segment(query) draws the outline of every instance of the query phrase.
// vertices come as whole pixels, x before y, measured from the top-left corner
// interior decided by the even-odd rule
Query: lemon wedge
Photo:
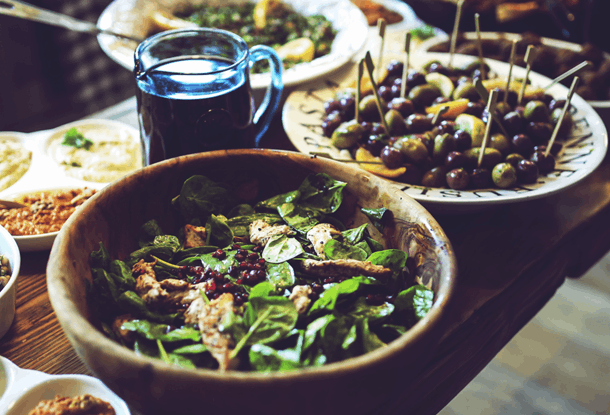
[[[313,60],[315,52],[315,47],[313,42],[310,38],[303,37],[291,41],[277,48],[276,52],[281,59],[285,60],[309,62]]]
[[[160,10],[157,10],[152,13],[151,18],[152,22],[159,31],[163,31],[170,30],[194,27],[198,27],[194,22],[190,22],[176,17],[169,12]]]
[[[399,177],[406,172],[406,167],[402,166],[395,169],[388,169],[385,165],[377,164],[368,164],[364,163],[359,166],[363,169],[370,172],[383,177],[394,179]],[[370,152],[362,147],[360,147],[356,152],[355,157],[357,161],[376,162],[381,162],[382,160],[378,157],[373,156]]]
[[[260,0],[256,5],[254,9],[253,16],[255,28],[259,30],[263,29],[266,25],[266,18],[271,14],[274,9],[280,5],[281,1],[279,0]]]
[[[425,78],[427,83],[431,84],[439,88],[443,97],[450,98],[452,95],[454,88],[453,83],[449,77],[440,73],[436,72],[433,72],[426,74]]]

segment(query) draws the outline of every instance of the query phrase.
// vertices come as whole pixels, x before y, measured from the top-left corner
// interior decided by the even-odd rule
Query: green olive
[[[405,134],[407,131],[407,127],[404,119],[398,110],[390,109],[385,115],[385,120],[387,124],[389,131],[389,136],[397,136]]]
[[[497,187],[504,188],[510,188],[516,184],[517,178],[516,170],[511,164],[507,163],[498,163],[492,170],[492,179],[494,183]]]
[[[359,104],[359,108],[360,114],[364,119],[368,120],[379,121],[379,111],[377,106],[376,99],[374,95],[368,95],[361,99]],[[387,104],[380,97],[382,108],[386,108]]]
[[[529,122],[549,122],[549,117],[548,110],[543,101],[534,100],[527,103],[524,108],[524,118]]]
[[[503,158],[501,153],[497,149],[486,147],[485,150],[481,166],[481,168],[486,168],[490,170],[497,164],[501,162]],[[474,147],[462,152],[466,157],[466,163],[467,167],[472,168],[476,168],[478,163],[479,156],[481,148],[479,147]]]
[[[501,152],[503,156],[508,154],[511,149],[511,143],[504,135],[500,133],[496,133],[491,136],[488,144],[490,148],[494,148]]]
[[[454,136],[447,133],[441,135],[437,135],[434,140],[434,146],[433,150],[432,155],[433,160],[438,164],[444,163],[446,158],[449,153],[457,149],[457,145]]]
[[[502,118],[512,110],[510,109],[512,109],[508,103],[504,103],[503,101],[497,103],[496,107],[496,111],[500,117],[501,118]]]
[[[413,103],[417,107],[423,108],[430,106],[434,100],[442,95],[441,90],[437,86],[430,84],[425,84],[421,85],[417,85],[409,91],[408,97]]]
[[[444,187],[447,185],[446,178],[447,169],[443,166],[439,166],[431,169],[424,174],[421,180],[421,185],[427,187]]]
[[[477,101],[481,98],[475,87],[471,82],[463,82],[456,87],[453,92],[453,96],[452,96],[454,100],[465,98],[471,101]]]
[[[405,161],[415,164],[419,164],[425,161],[429,155],[426,147],[420,140],[413,138],[404,137],[399,140],[394,146],[395,148],[399,148],[405,159]]]
[[[331,137],[331,144],[340,149],[346,149],[351,147],[357,143],[361,138],[364,133],[364,128],[355,120],[350,120],[352,121],[345,122],[339,125],[339,126],[333,133]]]
[[[572,115],[567,111],[558,132],[558,135],[563,137],[569,135],[573,127],[573,120]],[[556,125],[559,120],[562,110],[562,108],[556,108],[551,114],[551,118],[553,125]]]
[[[516,167],[516,166],[520,161],[525,159],[521,154],[515,153],[511,153],[506,156],[505,161],[506,162]]]

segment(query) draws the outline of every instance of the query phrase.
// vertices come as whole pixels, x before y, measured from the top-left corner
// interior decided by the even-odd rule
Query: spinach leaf
[[[145,259],[151,255],[159,258],[166,261],[170,260],[176,251],[175,246],[169,245],[159,244],[161,245],[152,245],[146,246],[138,250],[131,253],[128,258],[127,261],[128,266],[132,266],[140,260]]]
[[[267,277],[268,281],[276,287],[289,287],[295,285],[296,283],[295,273],[293,267],[287,262],[282,262],[277,264],[273,263],[268,263],[267,268]]]
[[[292,301],[285,297],[275,296],[261,297],[249,298],[244,315],[244,322],[250,329],[248,333],[250,336],[246,343],[250,345],[258,343],[265,344],[273,342],[283,338],[290,333],[295,326],[298,316],[296,309]],[[268,315],[258,326],[253,332],[252,328],[257,319],[264,314]]]
[[[224,259],[213,258],[212,253],[199,256],[201,263],[204,268],[210,268],[214,271],[217,271],[223,274],[227,274],[230,266],[239,264],[235,257],[237,250],[225,250],[226,256]]]
[[[343,315],[335,315],[321,331],[321,343],[325,354],[330,361],[338,361],[358,354],[357,339],[358,337],[354,319],[349,316]]]
[[[255,205],[255,208],[260,209],[266,209],[275,210],[281,205],[287,203],[291,203],[295,202],[299,199],[300,195],[299,190],[295,190],[287,193],[281,194],[260,202]]]
[[[406,252],[396,249],[387,249],[389,250],[378,251],[373,253],[367,260],[368,261],[375,265],[380,265],[390,269],[395,272],[399,272],[405,267],[408,256]]]
[[[196,343],[198,344],[193,344],[180,347],[173,350],[172,353],[181,355],[190,354],[198,354],[203,353],[207,351],[207,347],[201,343]]]
[[[356,247],[364,251],[366,254],[365,258],[368,258],[373,252],[370,247],[368,243],[365,241],[361,241],[354,245],[354,247]]]
[[[231,209],[227,215],[228,218],[233,218],[235,217],[248,215],[256,213],[253,207],[248,204],[240,204],[236,206],[235,206]]]
[[[136,280],[133,276],[131,270],[123,261],[117,260],[113,260],[110,264],[109,270],[111,275],[115,282],[119,291],[124,292],[122,291],[132,290],[135,288]]]
[[[354,318],[364,318],[368,320],[370,324],[378,324],[382,322],[391,315],[395,308],[393,304],[386,302],[380,305],[369,305],[366,301],[364,297],[359,297],[357,301],[345,312]]]
[[[332,239],[327,242],[324,247],[324,252],[326,256],[329,260],[342,259],[353,259],[363,261],[368,257],[367,252],[359,247],[354,246],[346,244],[336,240]]]
[[[301,195],[299,202],[301,206],[326,213],[335,213],[341,204],[343,199],[343,190],[346,185],[345,182],[338,181],[323,173],[319,173],[314,175],[309,175],[303,182],[299,188]]]
[[[376,228],[382,233],[386,224],[391,220],[392,216],[392,212],[386,208],[373,209],[361,208],[361,210],[371,221]]]
[[[175,253],[172,258],[172,263],[176,263],[178,265],[185,265],[185,263],[181,263],[189,259],[199,260],[199,257],[204,254],[211,253],[219,249],[219,246],[208,245],[206,246],[201,246],[190,248],[180,250]]]
[[[380,340],[378,336],[370,330],[369,325],[369,321],[365,318],[356,320],[359,322],[360,336],[361,334],[363,348],[365,353],[378,349],[378,348],[386,346],[386,344]]]
[[[171,248],[175,252],[179,250],[181,246],[179,239],[173,235],[159,235],[154,238],[152,246],[163,246]]]
[[[149,310],[145,302],[133,291],[125,291],[119,295],[118,302],[121,309],[126,313],[130,313],[136,317],[140,317],[160,323],[171,324],[175,323],[178,316],[178,313],[168,314],[164,314]]]
[[[207,236],[206,245],[214,245],[224,247],[232,244],[234,235],[230,227],[227,225],[226,220],[223,216],[211,214],[205,226]]]
[[[70,146],[74,147],[78,149],[84,149],[88,151],[94,143],[89,139],[83,136],[83,134],[78,131],[75,126],[67,130],[61,144],[66,146]]]
[[[371,250],[371,251],[375,252],[379,251],[384,250],[384,246],[379,242],[370,237],[366,236],[365,239]]]
[[[231,311],[223,316],[222,320],[219,323],[218,328],[220,332],[227,333],[231,334],[234,340],[239,342],[247,333],[247,329],[241,316]]]
[[[351,278],[334,285],[324,291],[312,306],[307,314],[310,316],[322,311],[327,311],[331,312],[334,310],[340,296],[344,296],[356,292],[360,286],[360,282],[353,278]]]
[[[139,231],[138,243],[141,248],[153,244],[156,237],[164,234],[157,222],[155,219],[149,221],[142,225]]]
[[[159,340],[163,342],[171,342],[187,340],[197,342],[201,340],[200,332],[194,328],[186,326],[181,328],[173,329],[166,324],[155,323],[145,320],[132,320],[122,324],[121,329],[135,332],[149,340]]]
[[[110,257],[108,252],[101,241],[98,246],[100,247],[98,251],[93,251],[90,255],[90,262],[91,268],[97,268],[108,269],[110,262]]]
[[[278,214],[272,213],[255,213],[251,214],[239,216],[228,219],[226,222],[233,232],[235,236],[249,236],[250,231],[249,224],[257,220],[262,220],[271,225],[283,223],[282,218]]]
[[[213,213],[217,214],[223,212],[226,206],[231,205],[235,199],[228,189],[204,176],[194,175],[189,178],[184,182],[179,196],[172,200],[172,204],[179,210],[183,218],[187,223],[191,223],[193,219],[198,218],[201,222],[205,222],[208,216]]]
[[[295,239],[282,234],[273,236],[267,243],[262,253],[262,258],[269,263],[282,263],[298,256],[304,252],[303,248],[299,242]]]
[[[323,214],[318,211],[310,209],[291,203],[286,203],[278,206],[278,211],[283,220],[290,226],[299,232],[305,234],[312,228],[319,223],[323,215]]]
[[[266,345],[260,344],[254,344],[249,351],[249,358],[251,366],[255,371],[262,372],[285,371],[294,370],[302,367],[300,360],[300,354],[296,351],[292,349],[278,350]]]
[[[249,299],[258,298],[256,297],[265,298],[274,295],[278,294],[276,287],[271,283],[266,281],[255,285],[251,290],[249,294]]]
[[[347,243],[351,245],[355,245],[363,240],[366,232],[367,224],[364,224],[356,228],[346,230],[342,232],[343,239],[345,243]]]
[[[316,319],[308,324],[304,334],[303,349],[304,351],[309,349],[315,342],[318,337],[322,331],[334,318],[333,314],[327,314],[323,316]]]
[[[399,293],[394,304],[396,309],[396,313],[402,323],[412,325],[423,318],[431,308],[433,304],[434,292],[423,285],[415,285]]]

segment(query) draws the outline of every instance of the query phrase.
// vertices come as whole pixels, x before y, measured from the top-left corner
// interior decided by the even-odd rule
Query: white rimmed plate
[[[68,176],[62,167],[54,161],[48,153],[49,140],[73,127],[87,126],[93,128],[115,130],[124,130],[128,134],[139,140],[139,134],[138,130],[126,124],[116,121],[100,119],[86,119],[63,125],[51,130],[47,130],[30,133],[8,132],[0,132],[0,138],[5,138],[17,140],[33,153],[29,170],[13,185],[0,192],[0,199],[10,200],[23,195],[48,190],[84,188],[85,187],[99,190],[109,183],[87,181]],[[38,251],[50,249],[58,232],[47,233],[47,234],[23,236],[15,236],[14,238],[22,252]]]
[[[330,21],[338,32],[331,46],[331,53],[307,63],[302,63],[284,71],[283,78],[284,86],[291,86],[315,79],[341,67],[348,62],[363,49],[367,40],[368,26],[366,19],[361,11],[350,0],[284,0],[297,11],[305,15],[322,14]],[[155,3],[147,0],[114,0],[101,14],[97,23],[98,27],[145,38],[151,26],[149,17],[155,8]],[[103,34],[98,36],[99,43],[103,51],[117,63],[131,71],[134,67],[134,60],[135,42],[121,40],[115,37]],[[251,74],[251,85],[253,89],[264,89],[270,84],[270,74]],[[164,0],[160,2],[165,10],[172,11],[184,4],[205,4],[205,0],[185,2],[185,0]]]
[[[9,360],[0,356],[0,407],[5,415],[23,415],[28,413],[42,400],[54,399],[56,395],[73,397],[85,394],[89,394],[107,402],[113,407],[117,415],[129,415],[130,412],[125,402],[104,385],[99,379],[84,375],[49,375],[38,371],[21,369]]]
[[[495,188],[472,190],[454,190],[446,188],[428,188],[421,186],[395,182],[407,194],[435,212],[456,213],[478,210],[487,206],[525,201],[547,196],[561,191],[575,184],[594,171],[602,161],[607,151],[608,141],[607,131],[599,116],[591,106],[578,95],[574,95],[572,101],[572,115],[576,125],[568,139],[563,141],[564,149],[556,161],[556,170],[539,178],[537,183],[530,185],[520,185],[510,189]],[[295,91],[287,98],[282,115],[283,125],[290,140],[299,151],[308,154],[312,152],[326,152],[336,159],[351,158],[346,150],[341,151],[330,144],[330,140],[322,134],[321,124],[325,116],[323,104],[345,85],[356,79],[356,68],[353,67],[324,79],[309,89]],[[411,57],[412,67],[420,67],[433,59],[448,64],[448,53],[418,53]],[[509,65],[502,62],[488,60],[491,69],[499,75],[507,74]],[[569,90],[562,85],[555,85],[546,92],[556,97],[565,98]],[[532,72],[529,77],[534,85],[545,86],[550,83],[550,79]],[[458,67],[474,61],[475,57],[454,54],[454,65]],[[525,76],[525,68],[514,67],[513,74],[516,78]],[[388,61],[393,57],[387,56]]]

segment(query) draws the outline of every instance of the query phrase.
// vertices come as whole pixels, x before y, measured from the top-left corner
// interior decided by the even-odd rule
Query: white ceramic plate
[[[80,375],[49,375],[38,371],[21,369],[9,360],[0,356],[0,407],[4,415],[23,415],[28,413],[42,400],[54,399],[56,395],[73,397],[81,395],[86,393],[108,402],[114,409],[117,415],[129,415],[130,412],[125,402],[104,385],[100,380],[90,376]]]
[[[421,186],[395,182],[407,194],[435,212],[456,213],[475,210],[491,205],[524,201],[547,196],[561,191],[578,182],[595,170],[606,154],[608,143],[606,128],[599,116],[591,106],[575,94],[572,100],[575,127],[568,139],[564,143],[564,150],[556,161],[556,170],[544,176],[540,176],[537,183],[530,185],[523,185],[510,189],[453,190],[446,188],[426,188]],[[340,89],[339,85],[345,85],[355,79],[357,68],[353,67],[320,81],[317,86],[306,90],[295,91],[288,97],[282,113],[283,125],[290,140],[300,152],[308,154],[312,152],[326,152],[336,159],[346,159],[351,157],[346,150],[341,151],[330,144],[330,140],[322,135],[321,124],[325,116],[323,104]],[[438,60],[448,65],[448,53],[421,53],[413,55],[410,61],[414,67],[420,67],[432,60]],[[508,64],[488,59],[491,69],[500,75],[508,73]],[[556,97],[566,98],[568,89],[561,85],[555,85],[547,92]],[[550,83],[550,79],[532,72],[530,78],[533,84],[545,86]],[[454,65],[459,66],[467,64],[477,58],[463,55],[454,55]],[[525,77],[525,68],[514,67],[513,72],[514,77]]]
[[[54,161],[48,153],[48,145],[51,138],[66,131],[70,128],[82,126],[103,130],[114,130],[123,131],[139,140],[139,132],[131,126],[115,121],[99,119],[88,119],[67,124],[51,130],[45,130],[27,134],[15,132],[0,132],[0,139],[7,138],[19,141],[25,147],[32,152],[31,166],[27,172],[13,185],[0,192],[0,199],[10,200],[22,195],[44,190],[78,188],[88,187],[98,190],[109,183],[92,182],[69,177],[61,166]],[[15,236],[14,238],[22,252],[38,251],[50,249],[58,232],[28,236]]]
[[[348,62],[364,48],[367,39],[368,27],[366,19],[360,10],[348,0],[284,0],[297,11],[305,15],[322,14],[330,21],[338,32],[331,48],[331,53],[307,63],[299,64],[283,72],[284,86],[291,86],[318,78],[340,67]],[[97,23],[98,27],[145,38],[151,25],[149,17],[155,8],[155,2],[147,0],[114,0],[101,14]],[[125,68],[133,71],[134,61],[135,42],[121,40],[110,35],[99,35],[98,40],[101,47],[108,56]],[[184,4],[203,4],[205,0],[162,0],[158,3],[166,10],[172,11]],[[270,84],[270,74],[251,74],[251,85],[253,89],[264,89]]]

